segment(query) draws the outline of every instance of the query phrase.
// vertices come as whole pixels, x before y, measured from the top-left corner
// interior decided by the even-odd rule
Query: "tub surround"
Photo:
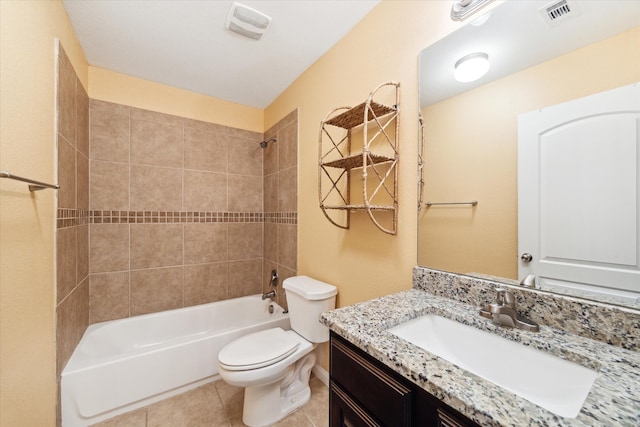
[[[640,413],[640,355],[638,351],[640,315],[637,311],[519,288],[515,290],[519,312],[539,323],[541,332],[536,333],[496,326],[489,320],[478,316],[478,306],[495,300],[495,289],[500,283],[416,267],[413,274],[414,284],[412,289],[322,314],[321,321],[333,331],[456,410],[482,425],[497,426],[547,425],[574,426],[611,425],[636,426]],[[499,335],[575,362],[598,371],[598,376],[577,418],[562,418],[504,389],[389,333],[387,329],[427,313],[434,313]]]
[[[292,112],[265,132],[279,141],[262,150],[259,145],[265,134],[90,98],[88,107],[90,135],[89,210],[85,218],[89,232],[89,324],[217,301],[265,292],[272,269],[277,269],[282,279],[296,274],[297,192],[297,111]],[[72,222],[74,212],[64,211],[64,221]]]

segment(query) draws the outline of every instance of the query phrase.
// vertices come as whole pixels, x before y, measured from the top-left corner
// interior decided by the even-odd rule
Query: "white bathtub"
[[[282,309],[268,299],[263,301],[260,294],[219,302],[100,323],[89,326],[62,373],[61,384],[62,423],[64,427],[86,426],[186,391],[217,379],[217,355],[223,346],[238,337],[254,331],[275,327],[290,329],[289,317]],[[268,312],[270,304],[275,308],[273,315]]]

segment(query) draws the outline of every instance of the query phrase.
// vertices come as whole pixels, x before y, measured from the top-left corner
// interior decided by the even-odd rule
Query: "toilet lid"
[[[280,328],[274,328],[252,333],[239,338],[224,347],[220,352],[218,356],[218,360],[223,367],[229,370],[244,370],[255,369],[273,364],[287,357],[295,351],[299,344],[294,333],[286,332]]]

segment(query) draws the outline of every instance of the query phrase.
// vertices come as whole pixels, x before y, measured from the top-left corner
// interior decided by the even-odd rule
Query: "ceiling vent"
[[[539,10],[540,13],[549,27],[554,27],[567,20],[579,15],[580,12],[576,3],[578,2],[566,0],[559,0],[551,3]]]
[[[241,35],[252,39],[259,40],[267,30],[269,28],[271,21],[270,17],[250,7],[237,3],[232,4],[226,19],[226,28]]]

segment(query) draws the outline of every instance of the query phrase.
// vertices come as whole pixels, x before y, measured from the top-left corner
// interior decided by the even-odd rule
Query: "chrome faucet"
[[[275,290],[273,290],[263,294],[262,296],[262,300],[264,300],[268,298],[274,298],[276,297],[276,293]]]
[[[536,276],[532,274],[528,274],[525,278],[524,277],[520,283],[521,286],[525,287],[534,288],[536,287],[535,283],[536,279]]]
[[[279,277],[277,272],[275,269],[271,271],[269,286],[275,287],[274,288],[274,290],[267,292],[262,295],[262,300],[264,300],[268,298],[277,298],[276,290],[275,289],[277,286],[279,281]]]
[[[492,318],[494,323],[498,325],[513,327],[529,331],[537,332],[539,329],[538,324],[529,319],[519,316],[516,310],[516,305],[514,293],[506,289],[500,288],[496,289],[497,297],[496,303],[490,304],[485,307],[480,309],[480,315],[487,318]]]

